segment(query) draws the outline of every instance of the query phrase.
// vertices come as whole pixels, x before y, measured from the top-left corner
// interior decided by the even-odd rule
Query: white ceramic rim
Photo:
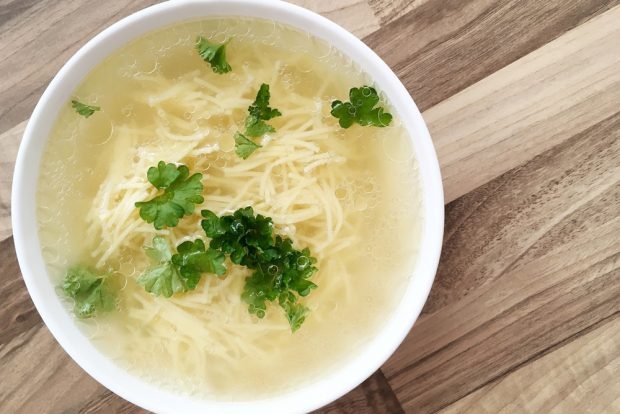
[[[168,414],[205,412],[222,413],[297,413],[312,411],[340,397],[361,383],[382,365],[405,338],[421,311],[432,286],[439,259],[443,234],[444,205],[442,184],[437,158],[428,130],[420,113],[406,89],[387,65],[360,40],[338,25],[319,15],[300,7],[279,1],[249,0],[177,0],[151,6],[121,20],[98,34],[69,59],[48,86],[35,108],[26,128],[18,153],[12,189],[12,222],[15,247],[24,280],[33,301],[46,325],[67,353],[91,376],[110,390],[132,403],[154,412]],[[36,190],[39,174],[39,166],[45,143],[59,111],[85,76],[110,53],[144,33],[178,22],[201,18],[212,18],[218,16],[245,16],[274,20],[298,28],[326,41],[350,57],[366,71],[388,98],[392,106],[410,133],[418,161],[422,186],[424,219],[419,256],[411,279],[400,303],[382,329],[357,356],[317,381],[286,393],[257,400],[236,402],[206,400],[175,394],[143,381],[114,364],[84,336],[62,304],[48,276],[41,252],[36,222]]]

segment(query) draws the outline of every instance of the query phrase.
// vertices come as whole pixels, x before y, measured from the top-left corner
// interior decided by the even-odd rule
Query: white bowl
[[[137,405],[158,413],[238,413],[242,412],[265,413],[294,413],[314,410],[340,397],[361,383],[383,364],[404,339],[421,311],[432,285],[440,254],[443,230],[443,190],[437,158],[425,122],[406,89],[386,64],[360,40],[336,24],[310,11],[284,2],[256,0],[180,0],[158,4],[131,15],[114,24],[93,38],[68,61],[51,82],[38,103],[27,125],[17,158],[12,191],[12,221],[16,251],[25,282],[34,303],[46,325],[63,348],[85,371],[110,390]],[[388,98],[391,105],[409,131],[418,161],[423,195],[423,213],[422,240],[418,259],[401,301],[383,327],[359,354],[355,355],[335,371],[326,373],[321,379],[296,390],[260,400],[237,402],[212,401],[180,395],[161,389],[130,374],[113,363],[93,345],[77,327],[72,316],[63,306],[48,275],[41,252],[36,223],[36,192],[42,153],[59,111],[85,76],[106,57],[128,42],[148,32],[176,22],[216,16],[244,16],[274,20],[298,28],[326,41],[347,55],[366,71]]]

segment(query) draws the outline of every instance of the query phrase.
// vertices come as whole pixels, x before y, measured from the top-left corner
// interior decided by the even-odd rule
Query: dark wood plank
[[[591,326],[620,312],[620,145],[620,113],[544,153],[521,167],[511,171],[448,206],[444,247],[437,278],[422,316],[405,342],[382,369],[406,412],[430,413],[448,405],[560,344],[578,337]]]
[[[429,0],[364,39],[395,71],[413,96],[421,110],[425,110],[522,57],[582,23],[620,3],[618,0],[446,0]]]
[[[539,358],[525,364],[517,370],[495,380],[439,412],[438,414],[460,414],[465,413],[488,414],[588,413],[605,414],[617,414],[620,410],[618,388],[614,386],[620,376],[620,353],[617,348],[620,343],[620,313],[596,324],[584,334],[566,344],[562,343]]]
[[[101,392],[92,399],[83,401],[83,406],[77,412],[80,414],[106,414],[110,413],[121,414],[146,414],[150,412],[126,401],[110,391],[101,387]]]
[[[12,237],[0,242],[0,286],[2,286],[2,305],[0,309],[0,345],[8,343],[18,335],[42,323],[41,319],[33,304],[27,291],[21,275],[15,254],[13,239]]]
[[[315,412],[317,414],[396,414],[404,412],[386,379],[380,369],[355,389],[338,400]]]

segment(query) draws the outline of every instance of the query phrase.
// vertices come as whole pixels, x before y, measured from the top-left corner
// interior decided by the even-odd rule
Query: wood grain
[[[0,346],[0,367],[4,376],[0,388],[0,405],[2,412],[11,413],[133,413],[146,413],[140,409],[112,394],[83,372],[65,353],[58,345],[49,332],[41,323],[17,336],[9,342]]]
[[[620,412],[620,396],[615,388],[610,386],[620,378],[620,353],[618,349],[620,342],[620,317],[616,314],[612,319],[565,346],[559,348],[535,361],[463,398],[439,413],[444,414],[474,413],[483,414],[509,414],[522,411],[536,413],[560,414],[569,413],[615,414]]]
[[[404,412],[386,379],[381,371],[377,371],[359,386],[344,397],[315,412],[317,414],[351,414],[380,413],[399,414]]]
[[[405,15],[363,39],[372,48],[393,68],[423,111],[438,103],[551,41],[571,29],[618,4],[616,0],[501,0],[436,0],[425,2]]]
[[[340,0],[336,1],[330,0],[292,0],[290,2],[315,11],[338,23],[351,32],[361,37],[372,33],[380,28],[379,21],[369,4],[363,0]]]
[[[368,0],[369,4],[382,25],[384,26],[388,23],[397,19],[425,3],[430,0]]]
[[[12,237],[0,242],[0,275],[2,282],[2,310],[0,313],[0,347],[8,343],[21,333],[28,330],[43,323],[33,304],[24,285],[16,258]]]
[[[560,342],[576,338],[584,329],[620,311],[620,175],[620,112],[447,206],[444,248],[437,277],[423,316],[416,324],[405,342],[382,369],[406,411],[425,413],[437,411],[527,362]]]
[[[26,123],[25,121],[0,134],[0,148],[3,148],[0,152],[0,241],[4,240],[9,237],[12,233],[10,214],[11,203],[10,198],[13,173],[19,145]]]
[[[444,248],[437,278],[423,314],[404,343],[383,368],[354,390],[318,413],[505,413],[620,413],[620,237],[620,24],[620,0],[411,0],[296,0],[298,4],[320,12],[360,36],[395,69],[424,113],[440,157],[447,200]],[[145,413],[103,388],[69,359],[45,328],[26,291],[15,258],[9,220],[11,175],[17,146],[27,119],[42,90],[69,55],[105,26],[154,1],[141,0],[136,2],[79,0],[71,2],[0,0],[0,207],[0,299],[0,413]]]
[[[440,161],[446,201],[454,200],[507,171],[522,164],[537,155],[617,112],[620,93],[620,6],[616,6],[546,45],[424,112]]]

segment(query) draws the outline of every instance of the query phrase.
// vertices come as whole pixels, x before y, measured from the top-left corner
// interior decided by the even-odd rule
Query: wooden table
[[[429,125],[442,167],[447,205],[445,239],[439,271],[426,308],[407,339],[390,360],[361,386],[320,412],[327,413],[620,413],[620,66],[620,0],[309,0],[297,2],[329,17],[361,37],[396,71],[413,96]],[[28,116],[48,82],[70,55],[102,28],[154,1],[92,0],[5,0],[0,2],[0,253],[0,413],[133,413],[144,412],[101,387],[69,359],[47,331],[29,298],[16,263],[9,218],[9,189],[16,150]]]

